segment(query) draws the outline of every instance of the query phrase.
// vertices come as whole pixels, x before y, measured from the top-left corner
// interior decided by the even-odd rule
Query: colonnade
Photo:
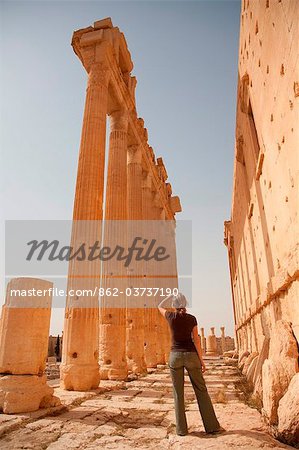
[[[127,266],[123,263],[115,265],[109,258],[74,258],[69,261],[66,304],[60,375],[62,389],[82,391],[97,388],[101,379],[123,380],[130,374],[145,374],[147,369],[167,362],[170,340],[166,321],[158,314],[157,305],[161,298],[159,294],[137,298],[133,296],[134,288],[177,288],[177,275],[175,251],[175,213],[181,211],[179,198],[172,195],[171,185],[167,182],[167,174],[162,158],[156,158],[148,142],[148,136],[143,119],[137,117],[135,98],[136,78],[131,75],[133,64],[123,33],[108,18],[95,22],[93,26],[73,32],[72,47],[81,61],[88,75],[73,213],[71,245],[74,249],[83,243],[90,250],[95,243],[110,245],[101,250],[102,256],[107,248],[127,247],[129,237],[135,236],[139,240],[159,230],[170,244],[172,256],[164,272],[153,263],[145,261]],[[6,300],[0,320],[0,409],[9,413],[32,411],[42,406],[53,406],[60,402],[53,395],[53,389],[46,384],[45,367],[47,355],[52,295],[51,282],[32,278],[17,278],[8,283]],[[14,289],[15,285],[19,291],[37,287],[45,294],[34,301],[26,296],[20,298]],[[108,163],[106,168],[106,132],[109,128],[109,144]],[[118,290],[117,303],[107,292],[114,288]],[[88,296],[67,294],[85,290],[93,294]],[[27,308],[29,299],[33,308]]]
[[[77,31],[73,35],[72,45],[88,74],[88,79],[79,158],[74,210],[73,241],[77,239],[77,221],[86,221],[85,228],[89,233],[88,239],[102,239],[113,247],[126,240],[127,227],[136,227],[136,234],[140,233],[139,221],[148,221],[147,229],[153,221],[170,221],[175,229],[174,215],[181,210],[178,197],[173,197],[170,184],[166,183],[167,173],[161,158],[156,160],[153,150],[148,143],[148,137],[143,119],[138,118],[135,101],[136,78],[131,75],[133,64],[123,35],[109,18],[94,23],[93,27]],[[121,269],[110,262],[89,267],[82,281],[82,267],[75,263],[69,266],[68,285],[83,285],[91,290],[101,281],[104,293],[100,300],[100,309],[97,296],[88,300],[79,298],[76,304],[72,298],[67,298],[61,370],[61,385],[66,389],[84,390],[96,387],[101,379],[125,379],[129,373],[142,374],[149,368],[165,363],[169,349],[169,336],[166,321],[160,316],[156,307],[159,297],[152,296],[147,299],[145,308],[140,299],[136,307],[125,289],[131,286],[170,287],[154,273],[154,269],[149,273],[146,267],[139,264],[129,272],[123,265]],[[119,293],[116,308],[109,296],[105,293],[105,288],[116,286]],[[105,180],[105,150],[107,121],[109,117],[109,142],[108,165]],[[170,267],[170,276],[172,287],[177,287],[176,267]],[[105,227],[89,225],[89,221],[103,223]],[[129,234],[135,233],[131,228]]]

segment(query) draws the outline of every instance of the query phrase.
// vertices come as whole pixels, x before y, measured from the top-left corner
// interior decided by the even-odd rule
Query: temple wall
[[[299,80],[298,71],[298,27],[299,19],[297,2],[290,0],[247,0],[242,2],[240,30],[236,124],[236,137],[231,219],[225,223],[225,242],[228,252],[235,316],[236,332],[240,359],[261,355],[262,361],[256,363],[261,373],[252,380],[263,405],[265,415],[271,424],[280,427],[277,412],[280,400],[286,392],[291,379],[298,371],[299,312],[298,253],[298,207],[299,203],[298,186],[298,140],[299,136],[298,121]],[[279,340],[285,340],[285,350],[277,351],[278,364],[291,354],[286,349],[292,345],[293,367],[278,390],[278,394],[273,394],[278,382],[270,369],[266,372],[263,362],[275,360],[271,353],[280,325],[283,330]],[[265,343],[269,340],[270,350],[265,352]],[[264,381],[265,385],[258,390],[256,384]],[[272,397],[272,403],[268,403],[267,395]]]

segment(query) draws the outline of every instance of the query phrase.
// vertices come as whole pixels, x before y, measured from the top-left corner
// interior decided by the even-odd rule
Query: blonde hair
[[[176,308],[176,312],[181,315],[186,314],[186,308],[184,307],[180,307],[182,308]]]

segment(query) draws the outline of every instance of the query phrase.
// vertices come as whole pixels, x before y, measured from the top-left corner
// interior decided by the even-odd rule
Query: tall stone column
[[[204,332],[204,328],[202,328],[204,327],[200,328],[201,334],[201,343],[203,355],[205,355],[206,351],[206,341]]]
[[[91,243],[96,240],[101,241],[101,226],[103,202],[106,122],[109,74],[102,62],[91,65],[89,71],[79,157],[73,217],[72,244],[80,242]],[[100,381],[98,359],[99,336],[98,319],[98,293],[94,296],[82,298],[68,295],[66,307],[64,329],[64,342],[62,354],[61,375],[61,386],[66,389],[83,391],[98,387]],[[94,289],[99,286],[100,276],[100,260],[85,267],[84,277],[80,278],[82,266],[75,262],[70,261],[68,283],[68,292],[75,291],[79,289]]]
[[[47,385],[45,370],[48,348],[48,341],[51,311],[51,305],[53,284],[45,280],[30,278],[15,278],[10,281],[7,286],[6,300],[2,309],[0,337],[0,409],[6,414],[35,411],[41,407],[54,406],[60,404],[59,398],[53,397],[53,388]],[[30,296],[29,291],[40,291],[41,295]],[[22,296],[18,295],[17,291],[23,291]]]
[[[211,334],[207,337],[206,348],[206,355],[209,356],[217,356],[217,342],[215,334],[215,327],[211,327]]]
[[[222,352],[223,354],[226,350],[226,346],[225,331],[225,327],[223,326],[224,327],[220,327],[221,333],[221,344]]]
[[[107,261],[104,266],[104,289],[111,287],[117,287],[122,294],[114,299],[104,295],[100,310],[100,374],[102,379],[121,380],[126,379],[128,372],[126,358],[126,299],[125,290],[127,286],[126,269],[122,264],[116,265],[115,261]],[[127,215],[127,144],[128,114],[126,110],[117,110],[110,114],[110,128],[109,151],[106,198],[105,213],[105,226],[104,243],[113,248],[117,245],[126,245],[125,231]],[[112,301],[117,301],[117,306],[113,308]]]
[[[167,238],[167,242],[168,252],[171,256],[168,263],[169,268],[168,269],[168,276],[165,277],[164,284],[164,288],[169,288],[173,291],[178,288],[177,260],[176,249],[176,223],[174,218],[166,218],[165,223]],[[165,361],[167,362],[169,358],[169,354],[171,345],[171,336],[169,328],[166,323],[167,327],[165,336],[166,338],[166,344]]]
[[[128,369],[136,374],[147,373],[144,353],[144,310],[142,307],[142,297],[132,297],[127,299],[127,316],[126,345]],[[127,182],[128,204],[128,226],[130,235],[133,239],[138,236],[142,236],[142,189],[142,153],[139,145],[133,145],[128,147],[127,165]],[[128,285],[132,285],[133,288],[143,287],[142,271],[139,265],[133,263],[130,272],[131,279],[128,280]],[[137,302],[137,308],[135,305]]]
[[[144,326],[145,348],[145,359],[147,367],[152,368],[157,366],[157,335],[156,331],[157,315],[157,311],[152,298],[148,298],[147,305],[144,312]],[[143,173],[142,196],[142,214],[144,221],[148,221],[147,227],[150,227],[152,218],[151,208],[152,204],[152,197],[151,186],[152,184],[150,171],[144,170]],[[149,275],[145,271],[145,287],[152,287],[152,279],[146,276]]]
[[[158,305],[162,298],[161,298],[159,294],[157,296],[152,298],[152,300],[155,306],[153,313],[156,317],[156,334],[159,339],[157,339],[156,354],[157,352],[157,364],[165,364],[165,358],[166,350],[167,342],[166,344],[167,323],[164,317],[160,313],[157,308]],[[156,233],[160,228],[162,223],[161,218],[162,213],[162,209],[159,204],[159,196],[155,187],[152,185],[152,203],[151,207],[152,211],[152,217],[153,221],[160,221],[157,225],[153,222],[153,227]],[[159,267],[159,263],[156,263],[155,268],[155,275],[157,276],[152,279],[153,287],[158,288],[165,288],[165,279],[160,278]]]

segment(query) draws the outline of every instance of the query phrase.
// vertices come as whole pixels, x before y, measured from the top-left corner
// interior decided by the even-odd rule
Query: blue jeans
[[[169,358],[169,365],[173,386],[173,391],[175,407],[176,421],[176,428],[177,434],[184,435],[188,432],[185,410],[184,395],[184,368],[186,368],[196,396],[199,409],[206,432],[211,432],[219,430],[220,425],[216,417],[210,397],[207,391],[206,385],[202,374],[201,365],[197,352],[183,352],[171,351]]]

